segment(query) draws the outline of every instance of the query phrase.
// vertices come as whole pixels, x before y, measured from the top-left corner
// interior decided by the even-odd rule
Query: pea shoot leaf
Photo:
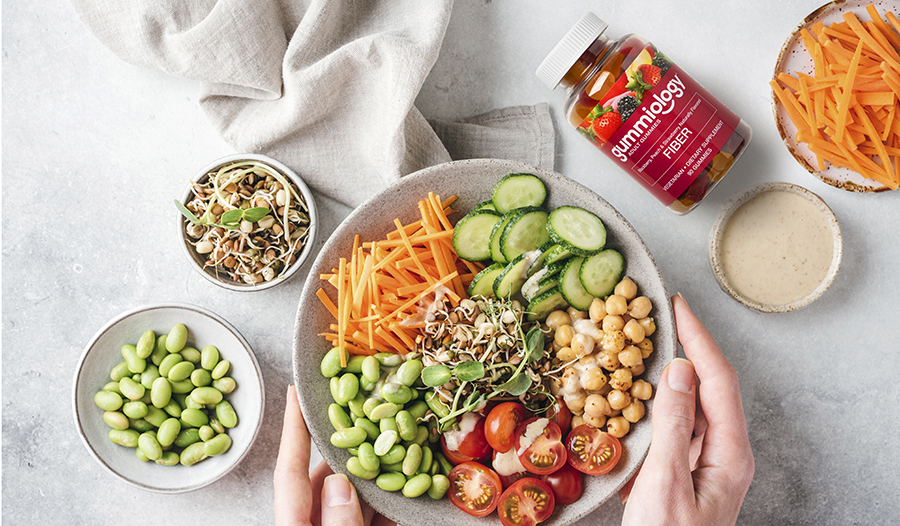
[[[440,364],[426,367],[422,370],[421,377],[424,384],[428,387],[434,387],[442,385],[451,379],[451,371],[449,367],[445,365]]]
[[[485,372],[483,364],[478,361],[465,361],[467,362],[462,362],[456,365],[454,369],[454,373],[459,380],[469,382],[477,380],[483,377]]]
[[[511,379],[497,387],[498,390],[501,390],[506,392],[512,396],[519,396],[528,391],[532,384],[532,379],[525,374],[516,374]]]
[[[244,220],[252,222],[256,222],[258,221],[267,215],[269,211],[269,207],[255,207],[244,210],[242,215]]]

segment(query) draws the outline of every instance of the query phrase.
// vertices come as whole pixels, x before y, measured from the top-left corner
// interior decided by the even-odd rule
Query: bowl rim
[[[839,223],[833,211],[820,196],[802,186],[785,182],[773,182],[759,185],[745,191],[735,193],[723,204],[710,232],[708,242],[709,262],[713,273],[721,289],[738,302],[751,309],[764,313],[783,313],[795,311],[804,308],[823,295],[833,282],[841,266],[843,250],[842,236]],[[833,241],[832,261],[825,276],[816,288],[802,298],[785,304],[774,305],[758,302],[738,292],[725,277],[720,256],[721,237],[728,220],[739,207],[753,198],[772,191],[788,192],[805,198],[814,204],[828,222]]]
[[[97,330],[84,347],[78,361],[73,378],[72,395],[71,399],[73,415],[79,438],[94,459],[107,471],[119,479],[131,485],[149,492],[163,494],[176,494],[185,493],[203,488],[221,479],[239,465],[251,450],[261,430],[265,411],[265,387],[261,367],[249,343],[237,329],[226,320],[212,311],[196,305],[174,302],[170,303],[156,303],[140,305],[124,311],[113,317]],[[260,409],[253,425],[254,430],[245,448],[225,469],[206,480],[193,485],[174,488],[164,488],[137,481],[122,474],[112,468],[101,456],[89,441],[82,424],[82,415],[79,410],[78,400],[84,365],[89,355],[99,339],[116,324],[129,317],[140,313],[158,309],[173,309],[190,310],[210,318],[232,334],[242,345],[254,367],[260,386]]]
[[[254,160],[269,165],[289,178],[299,189],[307,205],[310,223],[306,242],[296,261],[285,275],[261,284],[250,285],[237,283],[220,279],[200,266],[194,256],[184,228],[184,217],[181,213],[177,213],[177,227],[182,250],[190,262],[192,267],[208,281],[228,290],[244,292],[254,292],[266,290],[287,281],[295,275],[308,259],[313,250],[318,229],[318,217],[316,203],[311,190],[296,172],[279,161],[266,155],[249,153],[236,153],[224,156],[208,163],[191,178],[192,183],[198,182],[204,178],[211,172],[228,163],[244,160]],[[184,191],[180,200],[182,204],[186,203],[192,194],[190,184]]]

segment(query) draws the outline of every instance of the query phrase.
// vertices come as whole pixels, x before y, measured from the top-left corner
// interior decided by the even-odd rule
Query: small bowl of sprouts
[[[284,282],[296,273],[308,256],[314,241],[317,224],[315,203],[309,189],[296,173],[281,163],[266,156],[254,154],[234,154],[210,163],[192,181],[181,200],[174,200],[179,211],[178,226],[185,252],[204,278],[229,290],[246,291],[263,290]]]

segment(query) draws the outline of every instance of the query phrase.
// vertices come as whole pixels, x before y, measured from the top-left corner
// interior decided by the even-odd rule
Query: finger
[[[644,467],[651,466],[656,475],[663,475],[668,478],[670,483],[683,487],[690,479],[689,449],[693,432],[696,403],[695,398],[694,368],[691,362],[677,357],[664,370],[660,379],[653,407],[652,428],[652,439],[647,462]]]
[[[310,495],[321,495],[325,478],[334,473],[329,466],[323,459],[310,473],[311,488]],[[311,508],[310,513],[312,526],[321,526],[321,499],[311,499]]]
[[[289,526],[309,523],[312,500],[311,486],[309,476],[310,438],[299,405],[294,387],[288,386],[283,429],[274,475],[274,502],[276,525],[281,526]]]
[[[332,474],[325,479],[322,494],[322,510],[321,514],[322,520],[322,526],[364,526],[363,517],[355,488],[344,474]]]

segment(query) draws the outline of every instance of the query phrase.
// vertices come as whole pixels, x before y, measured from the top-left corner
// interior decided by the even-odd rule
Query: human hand
[[[675,358],[662,373],[654,402],[652,441],[647,457],[636,478],[625,508],[622,524],[648,526],[659,524],[701,526],[734,525],[755,470],[736,373],[716,343],[690,309],[682,296],[672,297],[678,339],[688,360]]]
[[[323,460],[310,474],[309,470],[311,442],[309,434],[303,418],[294,387],[288,386],[282,437],[274,474],[274,495],[275,521],[277,526],[386,526],[396,524],[375,513],[368,505],[359,501],[355,488],[344,475],[334,474]]]

